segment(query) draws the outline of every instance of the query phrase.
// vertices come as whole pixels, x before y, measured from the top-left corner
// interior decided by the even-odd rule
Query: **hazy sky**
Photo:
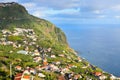
[[[86,23],[87,24],[92,23],[90,24],[97,23],[120,23],[120,0],[0,0],[0,2],[17,2],[25,6],[29,12],[29,13],[41,18],[44,18],[53,22],[57,24],[75,24],[82,24]]]

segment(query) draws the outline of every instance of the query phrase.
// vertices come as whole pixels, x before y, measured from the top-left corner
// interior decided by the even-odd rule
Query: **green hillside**
[[[103,78],[107,80],[110,78],[110,75],[97,67],[93,65],[92,65],[84,59],[80,57],[78,57],[76,52],[72,49],[68,45],[66,37],[63,31],[50,22],[46,20],[38,18],[29,14],[23,6],[17,3],[11,2],[13,3],[0,3],[0,80],[11,80],[10,77],[13,80],[17,80],[18,74],[22,74],[23,75],[19,78],[25,78],[26,76],[32,79],[37,80],[66,80],[70,79],[75,80],[91,80],[89,79],[95,80],[99,80],[99,79],[103,80]],[[27,71],[29,72],[24,72]]]

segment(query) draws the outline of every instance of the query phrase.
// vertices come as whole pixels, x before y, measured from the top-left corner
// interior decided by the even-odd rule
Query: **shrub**
[[[7,40],[12,41],[22,41],[23,39],[23,37],[21,36],[9,36],[8,35]]]

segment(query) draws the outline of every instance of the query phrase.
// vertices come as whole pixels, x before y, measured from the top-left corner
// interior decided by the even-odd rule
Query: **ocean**
[[[65,33],[66,34],[69,45],[78,52],[79,52],[78,55],[84,58],[90,62],[92,64],[97,66],[105,71],[110,73],[116,76],[120,77],[120,46],[120,25],[114,24],[111,25],[111,24],[81,24],[79,25],[58,25]]]

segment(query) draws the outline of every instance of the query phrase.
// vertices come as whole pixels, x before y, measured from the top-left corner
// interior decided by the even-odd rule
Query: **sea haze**
[[[78,26],[72,25],[58,25],[65,33],[67,37],[69,44],[69,45],[77,51],[80,53],[78,55],[85,58],[87,60],[92,64],[93,64],[101,68],[105,71],[115,75],[116,76],[120,76],[120,61],[119,63],[120,59],[120,25],[107,24],[97,25],[99,24],[95,25],[97,24],[91,25],[82,24]]]

